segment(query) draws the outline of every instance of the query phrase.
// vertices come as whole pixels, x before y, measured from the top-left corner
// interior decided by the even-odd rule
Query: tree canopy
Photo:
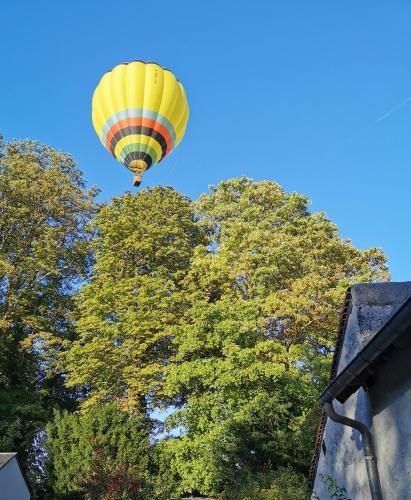
[[[134,196],[129,193],[114,199],[111,204],[103,206],[93,222],[96,233],[93,243],[96,261],[90,283],[83,287],[78,299],[79,318],[76,325],[78,336],[70,345],[64,356],[69,386],[87,386],[87,397],[82,404],[86,407],[107,399],[117,399],[125,406],[145,405],[160,381],[162,371],[170,356],[170,339],[168,329],[179,323],[184,311],[184,300],[180,293],[182,282],[190,265],[194,250],[201,240],[201,232],[196,222],[193,206],[189,200],[170,188],[155,187],[138,193]]]
[[[208,237],[206,243],[197,246],[190,268],[183,282],[183,290],[188,304],[183,323],[173,327],[173,345],[175,353],[166,368],[161,393],[180,408],[169,418],[168,425],[185,429],[182,436],[164,441],[164,453],[180,478],[179,494],[196,490],[204,494],[215,495],[224,488],[233,486],[250,474],[289,466],[306,473],[311,454],[313,434],[313,412],[316,397],[325,383],[336,334],[339,312],[346,288],[353,283],[386,279],[385,257],[378,249],[358,250],[348,241],[340,238],[336,227],[323,213],[310,213],[307,198],[295,193],[287,194],[277,183],[240,178],[220,183],[196,203],[199,224]]]
[[[337,328],[339,311],[346,288],[353,283],[388,279],[384,256],[379,249],[360,250],[340,237],[336,226],[322,213],[310,213],[308,198],[296,193],[287,193],[276,183],[270,181],[256,182],[244,177],[222,182],[194,203],[170,188],[158,187],[118,197],[102,208],[93,223],[96,234],[93,244],[96,261],[89,284],[82,288],[78,301],[77,339],[67,343],[62,359],[70,387],[84,390],[83,411],[105,401],[116,401],[125,409],[135,407],[147,412],[154,409],[168,409],[166,428],[171,435],[157,444],[160,477],[168,477],[173,489],[166,494],[173,496],[192,493],[211,495],[227,494],[254,475],[266,475],[289,467],[306,474],[311,451],[316,419],[315,399],[326,381]]]
[[[1,144],[0,156],[0,451],[17,451],[32,480],[35,498],[146,498],[167,499],[196,494],[228,499],[304,497],[307,493],[305,480],[319,414],[315,401],[326,382],[335,341],[340,307],[348,285],[389,279],[384,254],[378,249],[359,250],[340,236],[337,228],[324,213],[311,213],[306,196],[286,192],[275,181],[256,182],[245,177],[223,181],[194,202],[170,187],[158,186],[119,196],[98,207],[95,188],[88,189],[71,156],[29,140]]]
[[[24,465],[33,449],[34,438],[51,415],[53,407],[71,404],[61,374],[55,370],[55,358],[59,343],[73,336],[72,298],[75,291],[88,274],[91,265],[90,234],[87,227],[95,211],[95,188],[87,189],[84,181],[71,156],[32,141],[27,140],[4,143],[0,149],[0,414],[0,446],[2,451],[18,451]]]
[[[149,486],[148,476],[149,460],[148,420],[141,414],[121,411],[115,403],[94,406],[91,410],[82,414],[70,413],[66,410],[55,413],[54,422],[47,425],[47,465],[55,495],[83,495],[90,499],[146,498]]]

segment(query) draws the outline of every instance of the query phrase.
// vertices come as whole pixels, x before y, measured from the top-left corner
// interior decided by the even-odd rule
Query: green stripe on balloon
[[[125,156],[130,153],[133,152],[143,152],[149,155],[152,159],[152,165],[153,165],[157,163],[157,155],[154,149],[151,147],[145,144],[138,143],[134,143],[123,147],[120,152],[118,159],[121,161],[124,161]]]

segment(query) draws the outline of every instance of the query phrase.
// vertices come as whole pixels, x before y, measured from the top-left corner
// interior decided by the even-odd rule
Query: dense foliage
[[[148,433],[150,425],[144,415],[120,411],[115,403],[94,406],[90,411],[83,414],[65,412],[57,412],[53,422],[47,426],[48,441],[47,439],[48,466],[53,485],[54,493],[60,496],[83,493],[88,499],[146,498],[148,485],[149,447]]]
[[[188,199],[169,188],[156,187],[133,195],[127,194],[113,200],[111,204],[102,208],[93,223],[96,233],[93,245],[96,257],[96,264],[89,284],[83,288],[79,297],[79,309],[80,317],[77,323],[78,339],[71,344],[65,355],[65,367],[68,373],[68,386],[88,386],[87,399],[82,403],[85,407],[113,398],[121,402],[123,406],[145,406],[161,379],[160,375],[171,354],[169,329],[180,322],[185,310],[184,298],[179,292],[190,265],[194,250],[201,240],[192,205]]]
[[[337,229],[323,214],[309,213],[307,198],[297,194],[287,194],[274,182],[256,183],[245,177],[221,183],[207,195],[203,195],[196,205],[200,226],[208,237],[206,244],[197,246],[192,263],[183,284],[183,292],[188,303],[183,322],[171,329],[174,354],[164,371],[164,383],[159,393],[180,408],[169,418],[168,425],[185,429],[181,437],[167,440],[163,445],[167,461],[179,476],[178,493],[198,492],[214,495],[254,474],[288,466],[305,473],[309,463],[316,420],[313,416],[315,400],[325,382],[342,300],[347,286],[359,280],[376,280],[385,278],[384,256],[377,250],[360,251],[339,237]]]
[[[6,143],[0,150],[0,415],[0,450],[5,451],[18,451],[24,465],[34,452],[34,438],[52,414],[52,407],[73,406],[60,374],[54,370],[57,345],[64,339],[73,338],[72,298],[75,288],[88,274],[90,263],[89,233],[86,228],[95,210],[95,189],[88,190],[71,157],[31,141]]]
[[[353,283],[388,279],[384,256],[378,249],[360,250],[339,236],[336,226],[323,214],[310,212],[308,198],[295,193],[287,193],[275,182],[238,178],[220,183],[194,202],[169,187],[156,187],[120,196],[96,210],[94,189],[88,191],[71,157],[26,140],[4,145],[0,160],[0,442],[1,451],[17,451],[33,471],[40,455],[35,482],[39,498],[176,498],[193,494],[231,499],[266,498],[304,498],[307,493],[305,481],[318,414],[315,401],[327,378],[341,304],[346,288]],[[167,415],[164,425],[155,418],[163,412]]]
[[[96,251],[96,264],[90,284],[82,289],[79,299],[80,318],[77,325],[80,337],[68,347],[65,359],[69,386],[87,386],[88,396],[83,403],[84,409],[107,399],[117,399],[124,407],[137,404],[147,409],[171,407],[173,411],[166,424],[172,436],[158,444],[160,476],[169,478],[167,483],[175,485],[168,495],[195,493],[216,495],[248,480],[252,474],[266,474],[281,467],[291,467],[305,474],[309,462],[316,423],[315,400],[326,379],[341,302],[347,286],[358,281],[380,280],[386,277],[384,256],[376,249],[361,251],[339,237],[337,229],[323,214],[310,213],[307,198],[297,194],[287,194],[275,183],[240,178],[222,183],[193,205],[188,200],[169,188],[156,188],[120,197],[102,209],[94,223],[97,233],[93,244]]]

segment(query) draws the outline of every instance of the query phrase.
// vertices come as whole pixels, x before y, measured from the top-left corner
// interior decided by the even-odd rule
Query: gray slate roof
[[[9,462],[12,458],[16,456],[17,454],[16,452],[13,452],[9,453],[0,453],[0,469]]]

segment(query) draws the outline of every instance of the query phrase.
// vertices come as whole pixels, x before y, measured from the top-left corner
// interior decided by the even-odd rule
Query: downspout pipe
[[[363,446],[364,455],[366,466],[371,496],[371,500],[383,500],[383,499],[375,451],[372,435],[366,425],[361,422],[336,413],[333,406],[332,402],[324,402],[323,405],[325,411],[328,417],[335,422],[351,427],[357,430],[361,433]]]

